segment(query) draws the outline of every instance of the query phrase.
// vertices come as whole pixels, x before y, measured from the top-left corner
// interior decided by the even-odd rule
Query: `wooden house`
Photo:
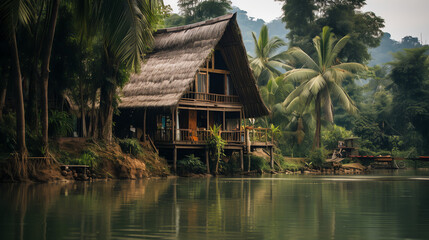
[[[152,141],[161,154],[172,157],[175,169],[178,152],[187,150],[202,153],[208,165],[207,141],[210,135],[209,129],[215,124],[221,126],[221,136],[227,143],[224,149],[240,152],[242,160],[243,153],[257,147],[267,148],[272,154],[272,139],[268,129],[254,129],[244,126],[245,118],[255,118],[267,115],[269,111],[264,104],[258,91],[255,79],[251,71],[235,13],[210,20],[189,25],[158,30],[154,35],[154,47],[152,52],[146,56],[140,72],[131,76],[129,82],[124,86],[119,107],[121,114],[115,120],[115,132],[117,136],[122,137],[132,135],[141,139]]]

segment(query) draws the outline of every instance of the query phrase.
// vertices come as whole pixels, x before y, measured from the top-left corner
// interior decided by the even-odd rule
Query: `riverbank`
[[[28,157],[21,162],[12,155],[0,162],[0,181],[5,182],[17,182],[26,181],[45,182],[79,180],[108,179],[138,179],[152,177],[160,177],[170,175],[170,171],[166,160],[158,155],[149,145],[137,143],[133,140],[118,140],[110,144],[95,141],[91,139],[77,138],[63,138],[50,142],[50,152],[48,157]],[[71,167],[73,166],[86,166],[84,167]]]

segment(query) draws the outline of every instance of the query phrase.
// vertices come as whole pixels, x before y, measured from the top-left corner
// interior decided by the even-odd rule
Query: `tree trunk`
[[[80,94],[81,112],[82,130],[82,137],[87,137],[86,120],[85,107],[86,103],[84,102],[83,95],[83,83],[81,79],[79,82]]]
[[[38,71],[35,69],[37,68],[37,64],[36,64],[29,78],[30,82],[28,101],[26,115],[27,122],[29,127],[32,131],[37,132],[39,127],[39,106],[38,89],[39,91],[38,83],[39,79],[40,79],[34,71]]]
[[[16,103],[16,125],[17,143],[17,147],[21,160],[26,156],[27,152],[25,140],[25,120],[24,103],[22,87],[22,81],[18,49],[16,38],[16,34],[15,29],[13,29],[11,39],[11,48],[12,62],[13,60],[12,67],[15,81],[16,97],[15,95]]]
[[[95,136],[97,123],[96,122],[96,111],[95,107],[96,95],[96,91],[95,91],[92,97],[91,115],[90,120],[89,131],[88,135],[94,138]]]
[[[0,89],[0,123],[3,119],[3,115],[2,117],[3,111],[3,109],[5,105],[6,100],[7,88],[8,83],[8,79],[6,79],[6,81],[2,85],[2,89]]]
[[[46,150],[48,149],[48,93],[49,67],[52,47],[54,38],[56,23],[59,7],[60,0],[54,0],[53,2],[49,25],[48,33],[47,37],[44,42],[46,43],[43,49],[44,49],[42,59],[43,59],[41,68],[42,86],[42,103],[43,101],[42,108],[42,141],[43,145]]]
[[[104,59],[105,63],[106,79],[102,85],[100,91],[100,100],[98,126],[99,127],[98,131],[99,133],[98,138],[107,142],[110,143],[112,139],[113,115],[114,110],[113,103],[116,89],[117,85],[117,75],[119,68],[119,63],[113,58],[111,58],[111,52],[109,46],[106,44],[104,49],[105,53]]]
[[[113,113],[113,99],[115,91],[115,87],[112,82],[106,81],[101,88],[100,96],[99,119],[99,138],[108,142],[111,142],[112,138]]]
[[[316,119],[316,127],[314,139],[313,144],[313,149],[320,148],[321,144],[321,104],[320,94],[319,93],[316,97],[315,103]]]

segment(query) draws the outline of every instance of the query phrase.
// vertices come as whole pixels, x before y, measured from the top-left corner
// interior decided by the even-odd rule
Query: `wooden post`
[[[251,168],[250,159],[251,159],[250,156],[250,152],[247,153],[248,155],[247,154],[248,158],[248,172],[250,172],[250,166]]]
[[[143,127],[143,142],[146,142],[146,122],[147,112],[147,108],[144,108],[144,112]]]
[[[174,146],[173,153],[173,165],[174,173],[178,174],[177,173],[177,148],[178,147]]]
[[[205,157],[206,161],[207,173],[210,174],[209,158],[209,151],[207,147],[205,150]]]
[[[209,123],[209,110],[207,110],[207,130],[211,129],[210,128]]]
[[[241,171],[244,172],[244,161],[243,157],[244,159],[243,149],[240,149],[240,157],[241,167]]]
[[[174,137],[175,133],[175,108],[172,108],[171,113],[172,111],[172,121],[171,125],[172,133],[171,135],[172,139],[171,138],[173,144],[175,141],[175,135]]]
[[[274,165],[273,152],[273,147],[270,147],[270,163],[271,169],[274,169]]]
[[[225,123],[225,111],[223,111],[223,125],[222,129],[225,131],[226,130]]]

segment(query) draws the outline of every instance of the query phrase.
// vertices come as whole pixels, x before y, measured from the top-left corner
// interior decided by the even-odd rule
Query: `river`
[[[429,171],[408,171],[402,170],[391,172],[379,172],[369,175],[343,176],[266,175],[255,177],[183,178],[150,179],[131,181],[119,181],[30,184],[0,184],[0,239],[194,239],[379,239],[429,239]]]

